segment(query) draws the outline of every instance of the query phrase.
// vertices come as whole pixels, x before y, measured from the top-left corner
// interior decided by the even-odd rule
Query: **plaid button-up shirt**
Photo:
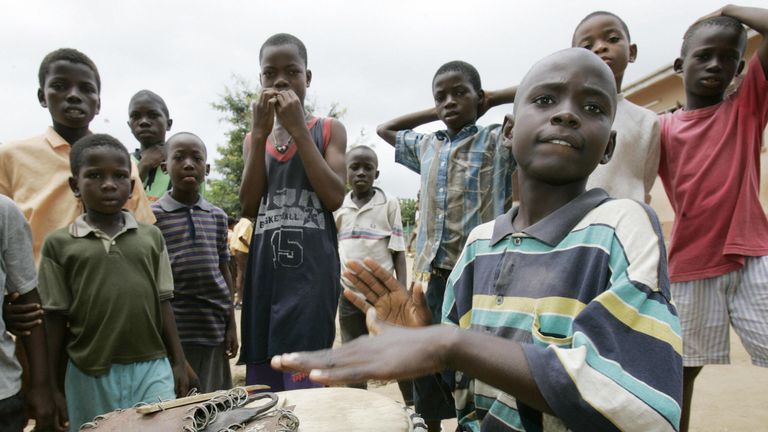
[[[433,268],[452,269],[464,246],[470,232],[473,228],[504,213],[512,206],[512,173],[516,166],[509,147],[503,145],[501,125],[495,124],[483,127],[472,125],[467,126],[451,139],[445,131],[427,134],[406,130],[397,132],[395,161],[421,175],[420,204],[420,221],[418,230],[414,268],[417,277]]]

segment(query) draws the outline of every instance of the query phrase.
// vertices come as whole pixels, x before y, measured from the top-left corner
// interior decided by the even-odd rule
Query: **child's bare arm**
[[[68,338],[67,329],[67,317],[63,313],[57,312],[47,311],[44,322],[46,331],[48,362],[48,367],[50,383],[50,387],[53,389],[56,413],[56,427],[60,430],[64,430],[68,429],[68,418],[65,398],[64,400],[63,377],[59,376],[62,362],[66,361],[65,342]]]
[[[405,252],[403,251],[392,251],[392,257],[394,264],[395,273],[398,281],[402,286],[407,286],[407,268]]]
[[[428,109],[407,114],[396,118],[382,124],[377,127],[377,134],[384,140],[392,146],[396,146],[396,136],[398,131],[411,129],[430,122],[438,120],[438,117],[435,108]]]
[[[768,78],[768,9],[752,7],[745,7],[733,5],[727,5],[721,9],[722,16],[728,16],[738,20],[747,26],[753,29],[762,35],[762,41],[756,52],[767,78]]]
[[[331,119],[331,137],[324,156],[320,153],[311,136],[306,124],[304,108],[296,93],[291,90],[277,92],[275,108],[280,123],[290,135],[296,144],[309,181],[324,207],[330,211],[334,211],[340,207],[343,202],[346,172],[345,156],[346,150],[346,132],[342,124],[335,119]]]
[[[510,87],[498,90],[489,90],[485,91],[485,96],[479,112],[478,113],[478,117],[482,116],[490,109],[496,106],[504,104],[514,103],[514,102],[518,86],[512,86]]]
[[[235,310],[233,306],[230,310],[225,337],[225,351],[228,357],[229,358],[233,358],[237,355],[239,348],[237,333]],[[228,264],[222,261],[219,265],[220,270],[230,291],[231,298],[234,298],[234,286],[230,270]]]
[[[251,132],[251,138],[250,147],[244,149],[244,169],[240,189],[240,199],[243,217],[256,217],[262,197],[266,188],[266,171],[265,158],[266,142],[273,126],[275,111],[275,97],[277,93],[274,89],[263,89],[258,100],[252,105],[253,115],[253,126]]]
[[[5,323],[6,330],[16,336],[28,336],[34,328],[42,324],[43,310],[40,303],[28,302],[19,302],[20,295],[15,292],[6,295],[2,305],[2,317]]]
[[[175,389],[177,397],[186,397],[189,389],[189,378],[187,374],[187,362],[178,336],[174,313],[169,301],[161,301],[162,327],[162,336],[169,358],[173,372],[175,384]]]
[[[20,336],[29,358],[29,370],[31,377],[31,385],[27,395],[27,399],[33,411],[33,415],[36,420],[36,427],[41,430],[46,430],[54,426],[54,416],[55,412],[51,393],[48,370],[48,357],[46,343],[45,330],[42,325],[37,325],[28,330],[28,335]],[[36,289],[18,297],[16,301],[19,305],[31,304],[40,306],[41,300]]]
[[[533,408],[548,413],[553,413],[540,391],[531,372],[522,346],[517,342],[490,335],[440,325],[411,329],[393,326],[377,319],[372,310],[367,316],[368,328],[376,337],[359,339],[335,349],[314,352],[296,353],[273,357],[271,365],[276,369],[287,370],[310,371],[310,378],[322,384],[336,384],[359,381],[361,377],[384,380],[413,378],[448,369],[459,370],[512,396]]]

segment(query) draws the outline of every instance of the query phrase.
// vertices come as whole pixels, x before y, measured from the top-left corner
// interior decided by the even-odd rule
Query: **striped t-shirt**
[[[556,417],[536,411],[493,387],[458,373],[455,397],[459,421],[473,430],[513,431],[522,430],[579,430],[670,431],[678,429],[682,394],[682,345],[679,319],[670,298],[665,249],[658,219],[649,207],[628,199],[610,199],[602,189],[592,189],[520,233],[511,227],[517,208],[473,230],[464,250],[447,283],[442,322],[522,342],[534,379]]]
[[[220,264],[229,261],[229,254],[227,238],[227,215],[223,210],[214,206],[201,197],[197,203],[191,207],[174,200],[168,192],[151,206],[157,220],[156,224],[165,238],[173,273],[174,287],[174,298],[172,303],[180,339],[182,343],[210,346],[217,346],[223,342],[232,305],[231,294],[220,269]]]

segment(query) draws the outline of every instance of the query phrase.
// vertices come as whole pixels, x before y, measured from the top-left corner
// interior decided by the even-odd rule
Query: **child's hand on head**
[[[253,126],[254,138],[259,137],[266,138],[272,130],[274,124],[276,97],[278,91],[271,88],[264,88],[261,92],[258,100],[254,102],[252,106],[253,118]]]
[[[276,113],[281,125],[290,135],[294,137],[304,130],[308,130],[306,124],[304,107],[296,93],[289,89],[278,92],[276,99]]]

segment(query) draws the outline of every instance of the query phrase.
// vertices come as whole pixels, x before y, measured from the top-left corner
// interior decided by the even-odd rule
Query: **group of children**
[[[570,47],[536,63],[518,86],[496,91],[483,90],[477,69],[459,60],[440,66],[431,83],[435,107],[393,119],[378,127],[379,136],[395,147],[396,160],[421,175],[420,216],[412,289],[406,290],[405,246],[397,201],[372,185],[379,174],[376,153],[365,146],[346,151],[345,127],[335,119],[314,117],[304,110],[304,96],[312,79],[305,45],[291,34],[272,35],[259,50],[262,92],[253,106],[253,128],[244,143],[245,163],[240,198],[248,232],[234,234],[247,261],[242,277],[242,362],[247,364],[246,381],[282,390],[377,379],[413,379],[413,401],[433,432],[442,419],[458,415],[461,430],[687,430],[694,377],[704,364],[727,362],[728,324],[731,320],[757,365],[768,366],[768,306],[765,302],[768,244],[768,222],[758,201],[759,155],[768,115],[768,43],[764,37],[739,89],[726,96],[726,88],[743,67],[747,25],[764,36],[768,33],[768,10],[728,6],[689,27],[674,69],[683,75],[687,101],[681,110],[659,117],[619,96],[625,68],[638,56],[625,22],[611,12],[592,12],[576,26]],[[96,415],[135,404],[184,395],[192,385],[204,391],[231,387],[228,359],[238,353],[226,215],[202,197],[201,188],[208,169],[205,146],[195,134],[183,132],[164,140],[172,124],[166,105],[154,92],[142,91],[131,98],[128,123],[142,148],[132,157],[114,137],[89,133],[88,124],[98,112],[100,80],[95,64],[80,52],[64,49],[49,54],[41,64],[39,100],[50,111],[54,126],[33,139],[0,145],[0,195],[0,213],[1,281],[15,300],[2,311],[9,328],[17,328],[28,356],[27,399],[38,428],[75,429]],[[24,422],[18,365],[4,324],[0,324],[0,414],[16,432]],[[645,202],[658,171],[676,213],[668,263],[658,219]],[[479,128],[475,123],[490,107],[513,102],[515,111],[499,124]],[[411,129],[439,118],[447,129],[425,135]],[[337,306],[344,345],[332,351]],[[400,381],[405,399],[409,400],[409,381]]]

